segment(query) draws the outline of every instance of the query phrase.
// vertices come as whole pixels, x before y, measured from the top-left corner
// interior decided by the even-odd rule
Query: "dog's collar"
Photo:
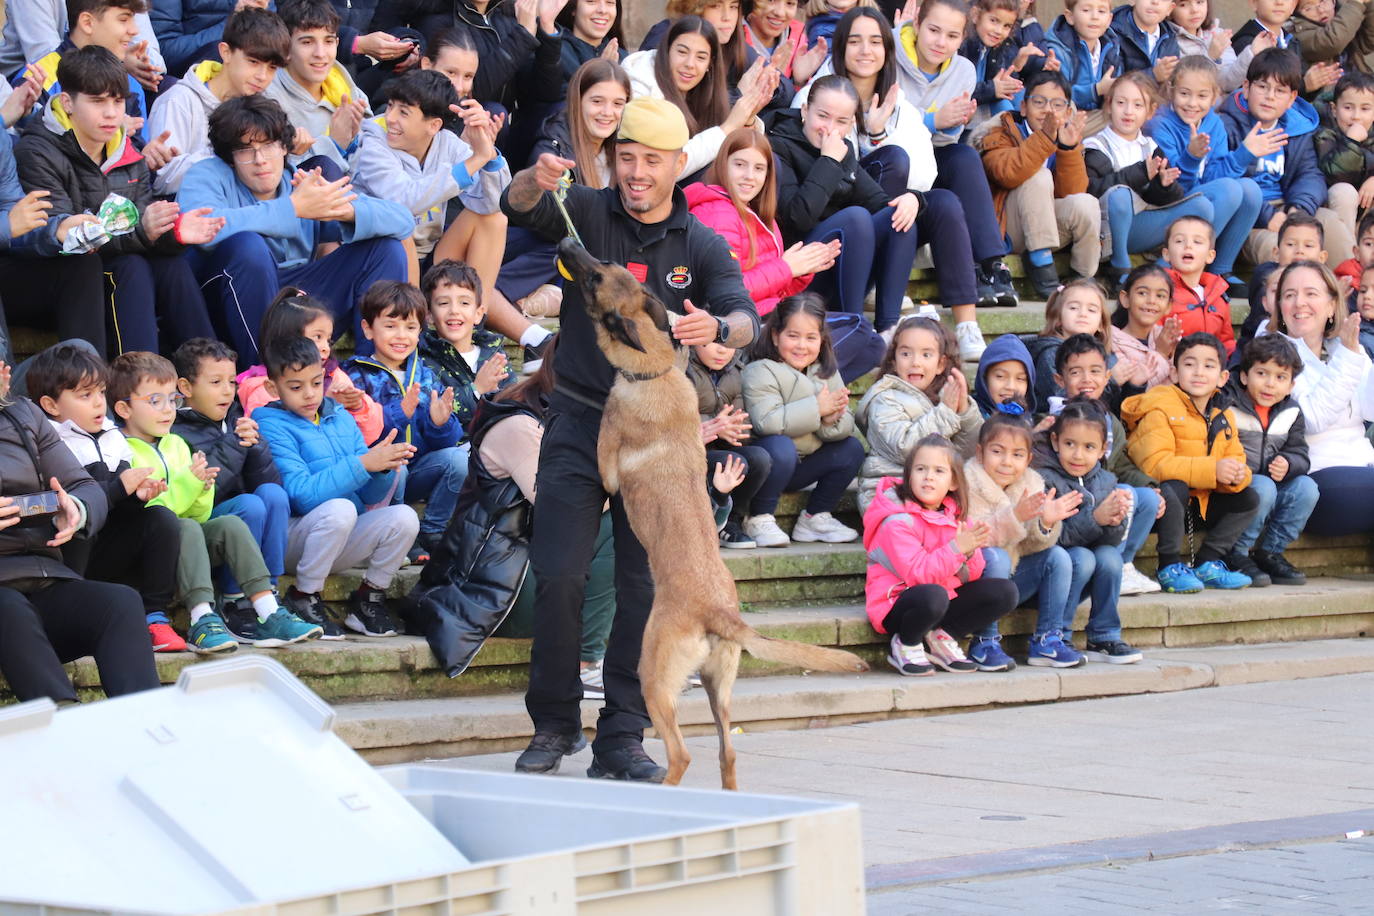
[[[655,373],[635,373],[622,369],[616,369],[617,373],[626,380],[631,382],[652,380],[664,376],[673,368],[669,367]]]

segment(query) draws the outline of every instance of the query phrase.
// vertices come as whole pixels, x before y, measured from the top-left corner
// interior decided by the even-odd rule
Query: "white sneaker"
[[[828,511],[812,515],[804,511],[799,516],[792,532],[792,539],[801,542],[849,543],[859,538],[859,533],[835,519]]]
[[[594,664],[580,670],[580,677],[583,693],[582,699],[605,699],[603,676],[603,662],[599,661]]]
[[[955,329],[956,337],[961,358],[965,362],[978,363],[986,349],[986,343],[976,321],[965,321],[957,324]]]
[[[1128,563],[1123,566],[1119,595],[1123,596],[1137,595],[1160,592],[1162,589],[1158,582],[1146,576],[1135,568],[1133,563]]]
[[[927,656],[932,663],[947,671],[961,673],[970,673],[977,670],[977,665],[967,659],[958,642],[943,629],[934,629],[927,634],[926,640],[928,648]]]
[[[754,541],[757,547],[785,547],[792,541],[789,537],[777,524],[775,517],[771,513],[744,518],[743,529],[746,535]]]
[[[890,648],[887,660],[898,672],[905,676],[930,676],[934,674],[934,667],[928,660],[923,647],[919,645],[915,646],[908,646],[902,643],[898,635],[894,634],[890,641]]]

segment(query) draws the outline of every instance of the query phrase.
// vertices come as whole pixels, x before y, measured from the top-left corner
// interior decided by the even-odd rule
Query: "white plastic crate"
[[[175,686],[57,712],[46,700],[0,710],[0,916],[67,913],[351,915],[356,914],[508,914],[512,916],[724,914],[860,914],[864,905],[858,807],[796,799],[418,766],[373,769],[332,733],[333,711],[280,665],[260,655],[187,667]]]

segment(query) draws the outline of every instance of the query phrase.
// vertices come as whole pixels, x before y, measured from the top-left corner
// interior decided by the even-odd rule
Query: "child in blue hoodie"
[[[1260,188],[1263,202],[1245,249],[1253,264],[1269,260],[1277,240],[1277,233],[1290,210],[1314,215],[1323,223],[1328,258],[1338,261],[1354,247],[1354,226],[1347,226],[1326,205],[1327,189],[1314,144],[1314,133],[1319,125],[1319,116],[1311,104],[1298,96],[1303,86],[1302,62],[1289,51],[1272,48],[1259,52],[1249,65],[1244,86],[1226,99],[1219,112],[1233,148],[1250,154],[1242,159],[1246,176],[1253,178]]]
[[[202,160],[188,170],[176,198],[184,213],[205,206],[227,222],[212,242],[204,245],[194,268],[212,315],[220,315],[244,369],[258,362],[257,331],[266,308],[283,286],[299,286],[330,305],[340,331],[351,326],[361,354],[372,352],[357,322],[357,301],[376,280],[403,280],[407,275],[407,256],[401,242],[414,232],[414,219],[404,205],[350,192],[345,178],[331,182],[315,171],[299,176],[286,166],[286,156],[295,138],[295,129],[279,104],[258,94],[225,100],[209,116],[209,136],[215,157]],[[316,249],[323,243],[339,243],[332,252],[315,260]]]
[[[1110,30],[1112,16],[1109,0],[1067,0],[1064,12],[1052,25],[1046,37],[1046,51],[1053,51],[1060,64],[1060,71],[1072,87],[1072,102],[1080,110],[1095,110],[1101,108],[1101,99],[1113,80],[1123,72],[1118,41]]]
[[[415,446],[415,455],[397,488],[397,496],[409,501],[428,500],[421,523],[418,550],[411,553],[411,561],[423,561],[421,555],[435,546],[449,523],[468,469],[469,447],[458,444],[465,434],[455,408],[455,388],[442,386],[434,370],[421,359],[418,351],[421,329],[429,316],[426,300],[418,289],[404,282],[380,281],[365,293],[360,307],[363,333],[376,347],[372,356],[351,358],[342,365],[355,384],[383,408],[383,433],[395,432],[397,440]]]
[[[1120,75],[1135,71],[1149,71],[1157,84],[1163,85],[1171,77],[1178,60],[1182,55],[1177,36],[1178,27],[1168,18],[1174,3],[1154,0],[1134,0],[1114,10],[1110,31],[1118,41],[1122,68]]]
[[[1245,175],[1247,165],[1254,159],[1248,148],[1233,149],[1224,121],[1213,111],[1222,96],[1217,64],[1202,55],[1190,55],[1177,62],[1169,88],[1169,103],[1148,124],[1145,132],[1155,140],[1158,153],[1171,166],[1180,170],[1176,182],[1187,192],[1199,192],[1212,204],[1215,231],[1215,254],[1208,271],[1226,278],[1231,296],[1247,296],[1248,288],[1234,273],[1234,264],[1263,204],[1259,186]],[[1259,139],[1246,137],[1246,143],[1255,144]]]
[[[1036,411],[1035,380],[1036,376],[1032,357],[1026,345],[1014,334],[1004,334],[996,338],[988,347],[979,361],[975,380],[974,399],[984,419],[996,413],[1024,416],[1029,422]]]

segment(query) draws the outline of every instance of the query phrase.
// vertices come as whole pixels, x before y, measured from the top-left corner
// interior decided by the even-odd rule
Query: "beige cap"
[[[684,115],[678,107],[666,100],[649,97],[633,98],[624,108],[617,138],[618,142],[636,142],[655,149],[667,151],[680,151],[689,139],[689,133]]]

